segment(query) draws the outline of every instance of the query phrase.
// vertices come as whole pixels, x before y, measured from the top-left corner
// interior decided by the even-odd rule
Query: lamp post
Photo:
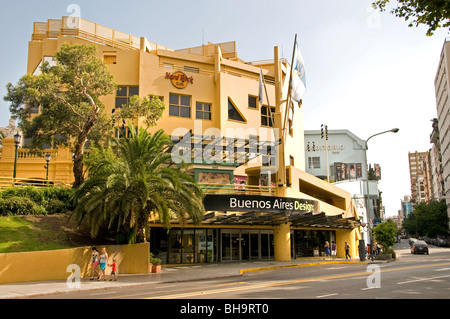
[[[14,162],[13,179],[14,179],[13,183],[15,183],[16,174],[17,166],[18,149],[20,142],[21,144],[21,139],[22,137],[18,131],[14,136],[15,150],[15,158]]]
[[[47,163],[46,167],[45,165],[46,171],[46,179],[48,185],[48,175],[49,167],[49,163],[51,159],[51,157],[50,153],[48,153],[45,155],[45,159]]]
[[[365,196],[366,200],[366,212],[368,220],[368,224],[367,222],[368,228],[370,241],[371,253],[371,259],[373,262],[373,241],[374,243],[373,237],[372,226],[370,221],[369,192],[369,171],[367,157],[368,142],[371,138],[382,134],[392,132],[392,133],[396,133],[400,130],[396,128],[378,133],[377,133],[371,136],[365,141],[364,154],[364,158],[366,166],[366,174],[367,172],[366,181],[366,189],[367,195]]]

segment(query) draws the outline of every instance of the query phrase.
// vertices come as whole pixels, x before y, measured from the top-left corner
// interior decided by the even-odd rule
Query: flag
[[[262,107],[263,101],[263,80],[262,69],[260,66],[259,88],[258,91],[258,101],[259,109],[263,108]]]
[[[290,81],[291,88],[291,98],[299,103],[303,98],[306,87],[305,69],[303,59],[300,51],[298,48],[298,44],[295,40],[293,58],[293,63],[291,73],[291,83]]]

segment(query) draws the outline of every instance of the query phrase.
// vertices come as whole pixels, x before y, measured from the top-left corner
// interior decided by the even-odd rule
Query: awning
[[[232,137],[194,134],[191,129],[187,133],[182,136],[171,136],[171,142],[168,151],[182,158],[186,163],[233,163],[237,166],[241,165],[261,155],[268,155],[275,156],[277,146],[281,144],[281,139],[275,141],[261,140],[256,136],[252,136],[247,139],[239,137]]]
[[[274,226],[284,223],[291,223],[291,226],[305,227],[324,228],[352,229],[360,226],[360,222],[355,218],[344,218],[344,214],[340,215],[327,216],[324,212],[318,214],[308,213],[301,213],[303,214],[285,212],[272,213],[250,212],[241,213],[227,212],[210,212],[206,213],[203,219],[203,224],[212,225],[245,225],[249,226],[262,225],[270,225]]]

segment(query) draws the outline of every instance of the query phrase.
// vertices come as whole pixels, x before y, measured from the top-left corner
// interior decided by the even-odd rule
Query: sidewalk
[[[65,280],[31,282],[4,284],[0,284],[0,299],[23,298],[41,296],[48,294],[100,289],[105,289],[115,287],[127,287],[139,285],[167,283],[237,276],[241,276],[249,272],[275,269],[314,266],[327,264],[346,263],[369,264],[370,260],[362,262],[358,259],[338,259],[334,261],[330,259],[325,260],[322,258],[302,258],[287,262],[267,261],[229,262],[206,264],[172,265],[163,265],[161,273],[137,274],[118,274],[118,281],[92,281],[88,278],[82,278],[79,287],[72,287],[76,285],[73,282],[71,288]]]

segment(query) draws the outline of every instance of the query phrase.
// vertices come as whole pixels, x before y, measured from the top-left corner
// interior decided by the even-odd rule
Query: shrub
[[[59,187],[54,187],[40,188],[29,186],[27,187],[10,187],[0,192],[0,215],[6,216],[7,215],[47,214],[58,214],[63,213],[74,208],[70,199],[73,190]]]
[[[46,211],[44,207],[35,203],[34,201],[26,197],[12,196],[8,198],[0,198],[0,215],[4,216],[13,215],[21,215],[42,214],[46,214]]]
[[[58,199],[51,199],[47,202],[46,206],[46,210],[48,214],[58,214],[67,212],[69,206],[67,202],[64,202]]]

